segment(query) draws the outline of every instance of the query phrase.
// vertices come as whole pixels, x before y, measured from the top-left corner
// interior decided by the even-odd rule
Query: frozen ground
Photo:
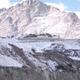
[[[20,40],[18,39],[14,39],[16,38],[10,39],[8,38],[4,39],[0,38],[0,43],[3,45],[7,45],[8,43],[12,43],[18,46],[24,48],[22,47],[26,48],[24,47],[28,47],[32,48],[30,47],[35,48],[41,48],[39,49],[46,47],[48,47],[50,44],[55,43],[63,44],[64,45],[66,49],[80,49],[80,43],[79,42],[80,40],[74,39],[61,39],[57,40],[59,39],[54,39],[51,41],[44,39],[46,40],[42,39],[42,41],[39,41],[37,38],[36,41],[34,37],[33,40],[25,39]]]

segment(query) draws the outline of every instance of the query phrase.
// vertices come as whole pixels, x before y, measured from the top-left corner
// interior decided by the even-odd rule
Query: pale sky
[[[73,11],[80,11],[80,0],[39,0],[45,3],[59,7],[59,8],[68,10]],[[4,8],[4,7],[8,8],[10,6],[14,3],[21,1],[22,0],[0,0],[1,1],[0,4],[0,8]]]
[[[9,0],[0,0],[0,8],[6,8],[4,7],[8,8],[11,4]]]
[[[80,0],[41,0],[42,2],[46,2],[46,3],[53,3],[53,4],[58,4],[64,7],[64,8],[66,8],[67,10],[70,10],[70,11],[80,11]],[[62,5],[61,4],[62,4]]]

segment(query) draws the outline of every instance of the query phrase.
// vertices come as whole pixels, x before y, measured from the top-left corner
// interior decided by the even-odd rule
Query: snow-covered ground
[[[13,67],[22,67],[22,63],[21,65],[17,60],[12,59],[12,58],[5,55],[1,55],[0,53],[0,66],[4,66]]]
[[[79,40],[75,39],[60,39],[62,40],[58,39],[60,40],[56,39],[52,40],[54,41],[49,41],[45,40],[40,42],[41,41],[35,40],[34,41],[34,42],[30,40],[29,42],[26,38],[26,40],[19,40],[14,38],[12,39],[7,38],[5,39],[0,38],[0,44],[4,45],[8,45],[8,43],[11,43],[18,46],[18,47],[26,49],[29,48],[41,49],[49,46],[53,43],[56,43],[63,44],[66,49],[80,49],[80,45]],[[34,38],[33,37],[33,39],[34,39]]]
[[[26,39],[25,43],[23,40],[15,39],[16,38],[11,39],[7,38],[4,39],[0,38],[0,47],[4,46],[8,48],[10,48],[12,47],[7,44],[10,43],[16,46],[21,49],[22,48],[25,54],[29,61],[30,61],[37,66],[39,66],[43,68],[41,69],[49,68],[55,70],[55,65],[56,67],[57,63],[51,60],[47,60],[47,61],[43,59],[41,61],[34,57],[32,57],[34,56],[30,54],[27,52],[31,52],[31,49],[35,49],[36,52],[41,52],[45,49],[51,49],[55,47],[50,47],[52,43],[53,44],[57,44],[55,45],[59,44],[64,45],[64,48],[67,49],[73,49],[80,50],[80,45],[78,41],[79,40],[57,40],[57,39],[53,41],[46,41],[46,40],[42,42],[41,40],[41,42],[37,40],[36,42],[36,40],[33,42],[34,41],[30,42],[32,41],[27,41]],[[18,67],[22,67],[23,65],[24,64],[20,63],[21,62],[16,59],[10,56],[5,55],[7,54],[4,55],[0,54],[0,65],[3,66],[11,66]],[[80,58],[77,57],[73,58],[75,57],[70,57],[71,59],[78,60],[79,62]],[[57,49],[59,49],[58,47]],[[46,65],[47,64],[49,65]]]
[[[72,57],[70,56],[71,59],[75,60],[80,61],[80,57]]]

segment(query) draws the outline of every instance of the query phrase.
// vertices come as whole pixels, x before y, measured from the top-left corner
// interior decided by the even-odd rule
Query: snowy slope
[[[22,67],[22,64],[21,64],[17,61],[13,59],[12,58],[5,55],[1,55],[0,53],[0,66],[4,66],[13,67]]]

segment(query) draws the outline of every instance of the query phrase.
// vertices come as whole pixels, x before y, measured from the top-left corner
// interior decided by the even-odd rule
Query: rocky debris
[[[79,75],[80,77],[80,60],[75,60],[69,57],[74,57],[75,55],[75,57],[79,55],[80,50],[72,49],[66,49],[64,44],[58,43],[54,43],[54,42],[49,45],[46,45],[44,49],[43,47],[40,51],[40,47],[38,52],[36,48],[38,47],[38,46],[34,48],[35,47],[32,47],[33,44],[31,42],[31,45],[30,49],[26,49],[28,48],[26,47],[21,43],[20,44],[18,43],[8,43],[8,44],[9,45],[5,46],[0,45],[0,58],[2,54],[4,58],[4,55],[9,57],[10,58],[11,58],[21,63],[22,63],[22,67],[3,66],[2,66],[0,62],[0,80],[37,80],[39,77],[39,80],[78,80],[80,79]],[[19,45],[16,45],[18,44],[19,44]],[[30,46],[29,44],[28,46]],[[6,62],[5,60],[4,62]],[[12,61],[11,63],[13,63]],[[15,65],[17,66],[17,64]],[[20,45],[21,44],[21,47]]]
[[[74,71],[79,71],[80,65],[80,61],[78,61],[74,60],[69,57],[71,52],[68,52],[70,51],[65,49],[63,44],[59,44],[53,43],[55,44],[51,44],[50,48],[46,49],[47,48],[43,49],[43,52],[39,53],[41,52],[36,52],[33,48],[32,51],[36,54],[33,54],[33,56],[39,59],[42,57],[44,57],[44,59],[48,60],[46,59],[50,60],[49,59],[53,61],[56,61],[58,65],[54,67],[58,68],[55,70],[69,71],[76,72]],[[69,54],[68,56],[66,53],[66,52]],[[71,50],[74,51],[76,50]],[[75,51],[74,54],[75,56]],[[52,46],[54,47],[51,47]],[[41,56],[41,57],[40,58],[40,56]]]
[[[4,55],[9,56],[14,59],[21,63],[22,65],[23,63],[23,68],[38,69],[44,70],[48,70],[49,72],[58,71],[74,72],[80,71],[80,60],[76,59],[74,59],[74,57],[78,57],[79,58],[80,53],[79,55],[80,50],[74,49],[66,49],[64,44],[58,43],[54,43],[54,42],[52,43],[48,46],[44,48],[43,47],[40,51],[40,48],[37,52],[37,49],[33,47],[34,48],[30,48],[30,50],[26,49],[24,49],[25,47],[24,48],[20,48],[20,47],[11,43],[7,44],[11,47],[7,48],[2,47],[1,52],[3,52]],[[6,51],[6,55],[5,53]]]
[[[33,69],[35,68],[35,66],[32,62],[31,63],[25,55],[23,49],[21,49],[14,45],[9,43],[10,46],[12,47],[13,51],[23,59],[27,65]],[[27,67],[27,66],[26,65],[26,67]]]
[[[80,57],[80,50],[78,49],[67,49],[69,50],[65,50],[64,54],[67,54],[67,56],[78,57]]]
[[[72,73],[74,72],[49,72],[45,70],[44,71],[38,70],[32,70],[26,69],[26,70],[18,68],[6,67],[0,67],[0,80],[38,80],[36,79],[41,80],[79,80],[80,78],[80,73],[78,72]]]
[[[76,76],[78,76],[80,74],[80,60],[74,60],[74,59],[72,59],[71,57],[74,57],[75,56],[76,57],[77,55],[80,55],[79,52],[80,52],[80,50],[77,49],[77,50],[76,49],[66,49],[65,46],[63,43],[61,44],[61,43],[57,43],[57,42],[56,43],[53,41],[53,43],[51,42],[51,44],[50,45],[47,45],[44,48],[41,48],[41,51],[39,47],[39,51],[37,51],[37,48],[38,46],[37,47],[32,47],[33,44],[31,43],[31,48],[29,44],[28,47],[30,47],[30,49],[27,48],[27,46],[22,45],[22,44],[24,44],[24,43],[21,43],[19,44],[19,43],[16,43],[14,44],[14,43],[8,43],[8,45],[7,46],[2,46],[2,45],[0,45],[0,56],[3,55],[3,58],[5,56],[9,57],[9,58],[11,58],[22,64],[22,66],[18,68],[18,67],[13,67],[12,66],[10,67],[10,66],[6,66],[5,67],[1,65],[1,63],[0,63],[0,69],[1,70],[0,73],[3,76],[7,75],[8,77],[6,79],[9,80],[9,77],[12,80],[13,79],[13,80],[19,80],[17,78],[21,78],[22,80],[26,80],[27,76],[29,80],[34,80],[37,79],[38,77],[40,77],[40,80],[53,80],[54,79],[54,80],[62,79],[63,80],[64,79],[64,80],[67,80],[67,77],[68,77],[68,79],[74,80],[73,77],[74,74],[76,75],[75,77],[77,78]],[[1,80],[5,80],[5,78],[3,78],[0,76],[0,78]],[[13,77],[12,76],[14,76],[14,77],[18,76],[17,78],[13,79]],[[21,78],[21,76],[26,78],[25,79],[24,78]],[[62,77],[62,75],[63,75],[63,78],[59,78]],[[9,75],[12,75],[12,76],[9,76]],[[67,76],[65,79],[65,76]],[[21,76],[18,75],[20,74]],[[36,45],[36,43],[34,45]],[[6,62],[5,60],[4,62]],[[11,62],[13,64],[13,62]],[[16,66],[18,65],[16,64]],[[68,75],[68,73],[70,74]],[[25,74],[26,76],[24,76]],[[5,70],[5,73],[4,73]],[[15,72],[15,75],[14,72]],[[75,79],[78,80],[78,79]],[[47,44],[49,44],[47,43]],[[43,44],[43,45],[45,45]],[[75,53],[75,52],[77,52]],[[0,61],[1,62],[1,60]],[[18,71],[18,70],[20,70]],[[18,73],[18,72],[20,72]],[[63,74],[63,73],[65,73]],[[71,77],[72,76],[72,78]],[[31,77],[33,77],[31,78]],[[41,43],[40,43],[41,44]],[[20,44],[21,44],[21,45]],[[78,57],[79,57],[79,56]],[[2,71],[3,71],[3,72]],[[8,72],[7,71],[8,71]],[[34,76],[33,75],[34,75]],[[41,77],[40,76],[41,76]],[[57,77],[57,78],[56,78]]]
[[[80,57],[80,50],[78,49],[67,49],[65,48],[65,44],[57,43],[53,42],[55,43],[53,43],[48,47],[43,49],[42,51],[48,52],[46,51],[51,51],[55,53],[57,52],[60,53],[67,55],[66,56],[79,57]]]
[[[56,72],[58,69],[58,71],[60,70],[64,71],[71,72],[79,71],[80,65],[80,61],[77,61],[70,58],[65,52],[68,52],[66,51],[70,52],[69,51],[64,48],[64,45],[58,44],[51,44],[50,49],[51,50],[47,49],[49,50],[45,49],[43,49],[43,52],[35,52],[37,51],[35,49],[32,49],[33,54],[34,53],[33,55],[30,51],[28,54],[30,55],[28,56],[25,55],[23,49],[21,49],[16,46],[12,44],[9,44],[13,49],[17,55],[18,54],[26,63],[26,65],[30,66],[31,68],[36,69],[36,65],[37,63],[35,65],[33,60],[37,60],[41,63],[46,65],[47,66],[46,70],[47,69],[51,70],[47,67],[49,67],[49,63],[45,62],[48,60],[50,60],[54,62],[55,61],[56,61],[58,65],[56,66],[55,64],[55,68]],[[31,57],[35,59],[31,60],[30,61],[29,56],[31,56],[33,56]],[[38,65],[37,67],[40,68],[38,67],[42,67],[41,70],[43,67]],[[44,63],[43,61],[44,59]],[[25,65],[24,67],[26,67]]]
[[[23,37],[23,39],[31,37],[35,38],[33,37],[39,37],[37,38],[41,37],[39,38],[44,37],[52,37],[52,35],[48,33],[44,33],[46,34],[29,34]]]

